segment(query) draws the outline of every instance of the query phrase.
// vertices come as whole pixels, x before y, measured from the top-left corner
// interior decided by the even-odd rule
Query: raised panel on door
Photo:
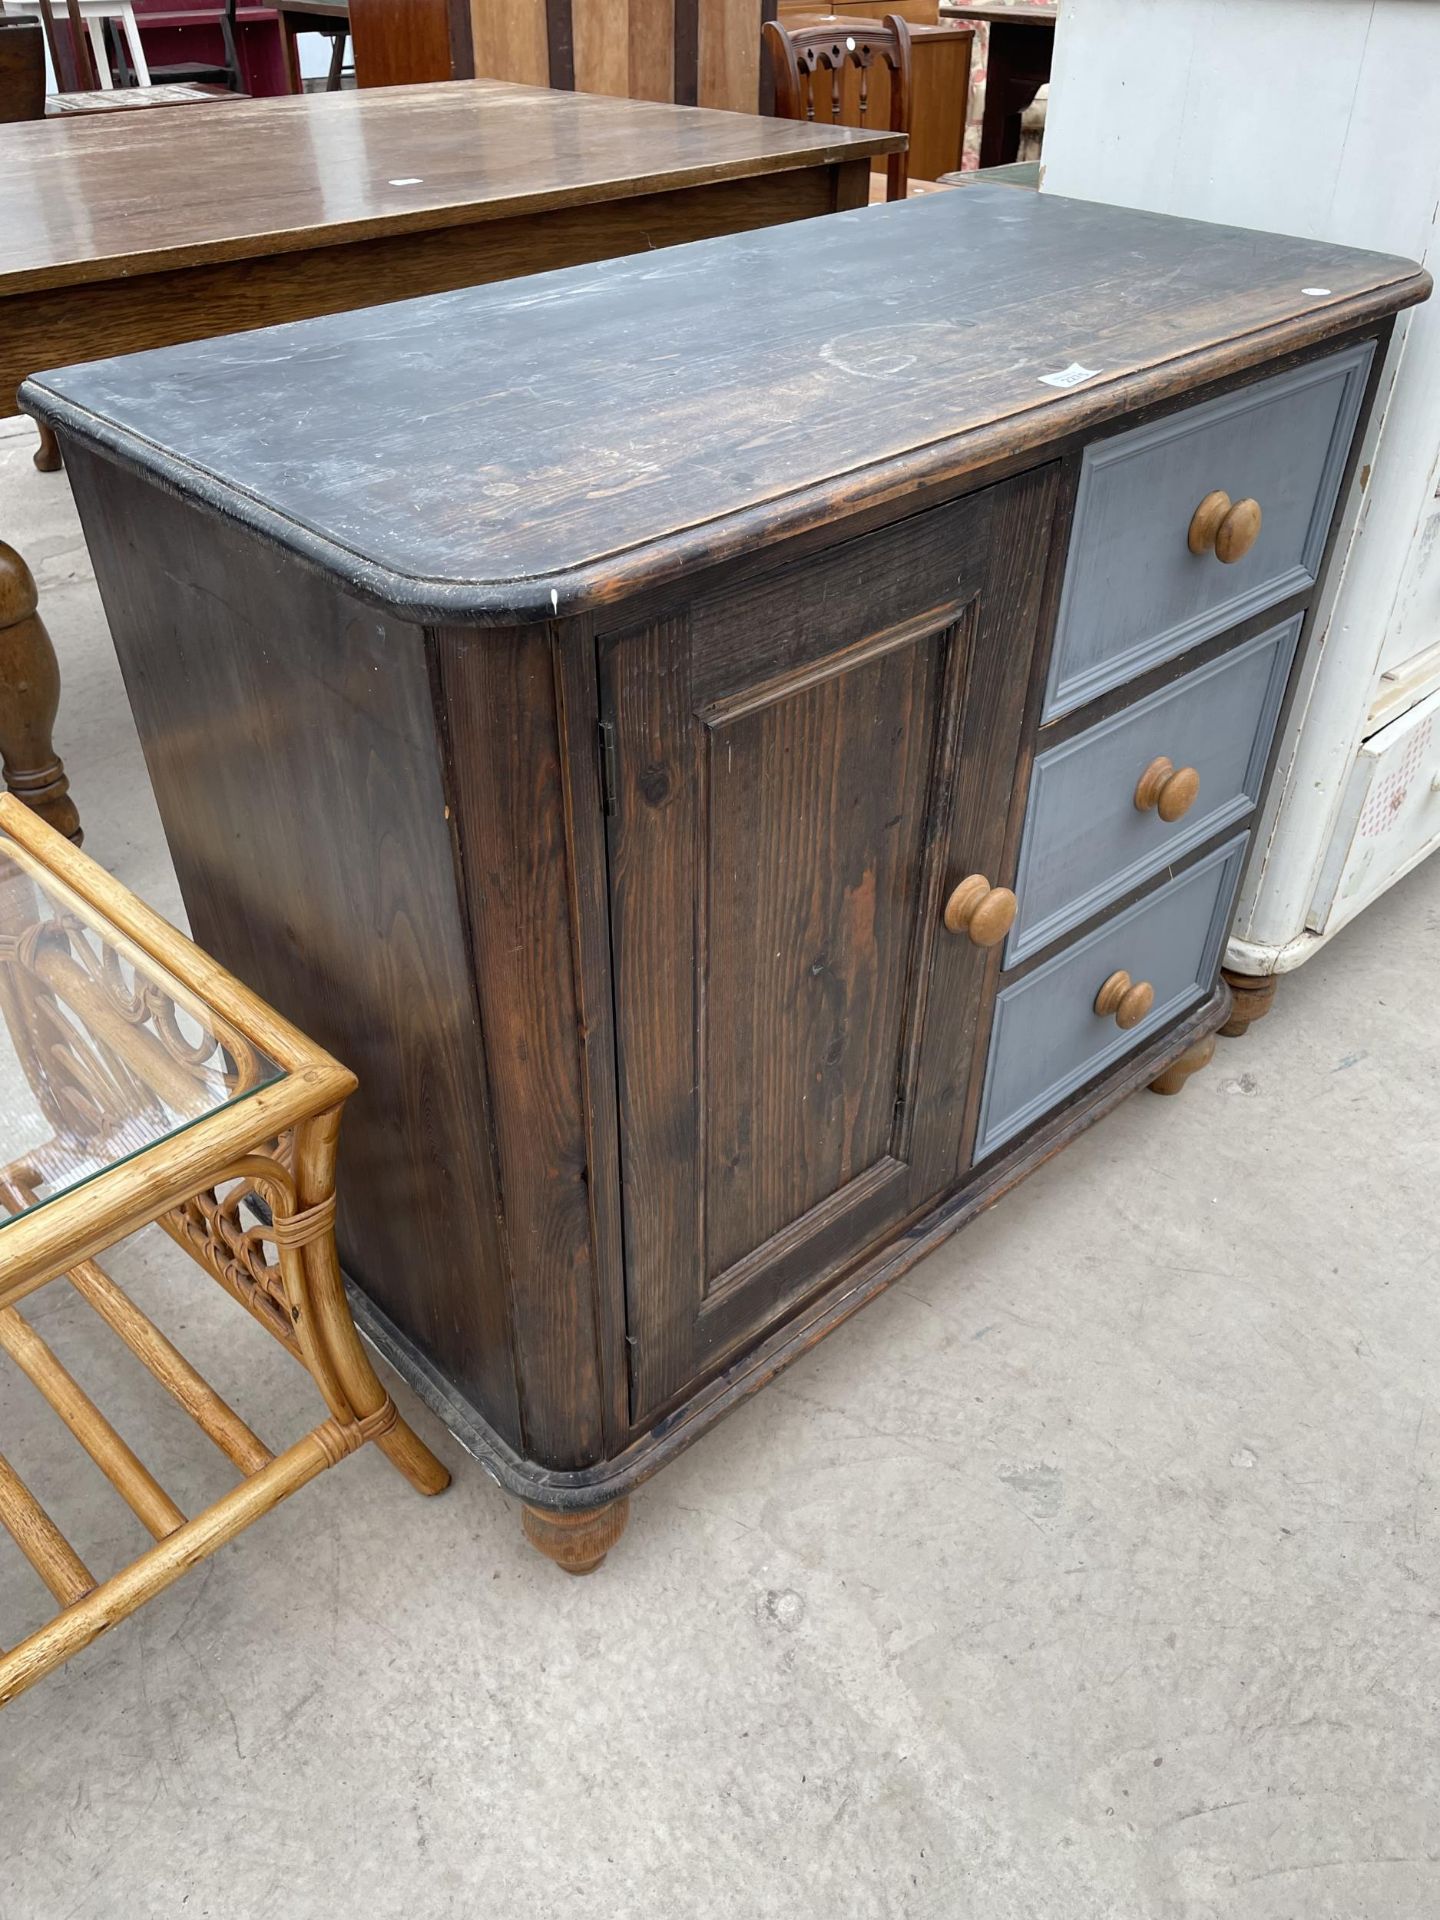
[[[600,643],[601,708],[615,762],[608,830],[628,1318],[635,1417],[661,1405],[706,1366],[765,1327],[958,1180],[969,1060],[987,974],[987,955],[942,927],[947,890],[969,871],[1000,877],[1055,488],[1051,469],[933,512]]]

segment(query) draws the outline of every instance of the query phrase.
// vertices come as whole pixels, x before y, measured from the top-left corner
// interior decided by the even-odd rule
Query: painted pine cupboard
[[[196,937],[358,1070],[341,1180],[340,1243],[367,1331],[523,1507],[529,1537],[572,1572],[593,1567],[621,1532],[630,1489],[1058,1147],[1137,1088],[1177,1091],[1230,1013],[1219,962],[1319,574],[1393,314],[1429,290],[1408,261],[1038,196],[982,188],[38,377],[24,401],[60,435]]]

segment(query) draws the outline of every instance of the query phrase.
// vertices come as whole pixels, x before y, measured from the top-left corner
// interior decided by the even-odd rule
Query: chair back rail
[[[777,117],[870,127],[871,79],[878,66],[886,69],[890,130],[909,135],[913,94],[911,38],[907,21],[893,12],[878,22],[841,16],[820,25],[789,29],[770,19],[762,24],[762,39],[771,63]],[[887,163],[887,199],[904,199],[908,184],[908,150],[890,156]]]

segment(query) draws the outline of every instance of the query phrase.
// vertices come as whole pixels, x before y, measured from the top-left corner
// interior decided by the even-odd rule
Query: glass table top
[[[280,1078],[285,1070],[6,835],[0,831],[0,1227],[93,1179],[100,1174]]]

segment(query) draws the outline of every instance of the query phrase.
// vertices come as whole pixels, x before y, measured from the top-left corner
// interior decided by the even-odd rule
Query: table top
[[[0,1226],[76,1189],[283,1076],[279,1064],[4,832],[0,830]]]
[[[350,11],[348,0],[271,0],[271,4],[278,13],[285,14],[310,15],[327,19],[348,20]]]
[[[21,405],[340,576],[349,588],[414,619],[502,622],[578,611],[865,505],[1026,452],[1125,411],[1318,342],[1426,297],[1430,278],[1411,262],[1367,252],[997,187],[977,186],[597,264],[72,368],[25,383]]]
[[[466,81],[236,101],[215,114],[102,114],[0,126],[0,178],[5,184],[6,217],[0,224],[0,298],[41,289],[533,213],[890,152],[901,136],[484,81]]]
[[[1013,5],[997,4],[964,4],[959,0],[939,0],[939,11],[942,19],[951,17],[965,21],[1033,26],[1054,29],[1058,15],[1057,5],[1027,4],[1022,0]]]

